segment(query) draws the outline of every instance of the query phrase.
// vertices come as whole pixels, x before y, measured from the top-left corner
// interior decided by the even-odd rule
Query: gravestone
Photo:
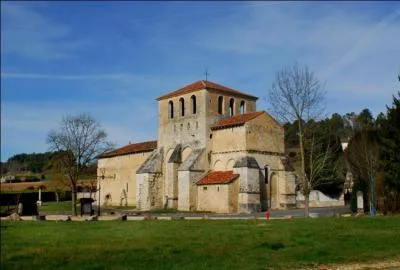
[[[361,191],[357,191],[357,212],[360,213],[364,213],[364,209],[363,196],[363,192]]]

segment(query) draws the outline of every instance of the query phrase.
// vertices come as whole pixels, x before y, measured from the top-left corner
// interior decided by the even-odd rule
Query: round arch
[[[213,170],[220,171],[222,171],[224,168],[223,164],[221,160],[216,160],[214,163]]]
[[[226,164],[225,170],[228,171],[233,170],[233,167],[235,163],[235,160],[233,159],[229,159],[227,163]]]

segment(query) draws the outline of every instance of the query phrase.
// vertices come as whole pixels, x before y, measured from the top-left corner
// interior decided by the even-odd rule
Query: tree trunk
[[[309,216],[309,196],[310,194],[308,193],[306,194],[304,194],[305,200],[304,210],[304,214],[305,218],[308,218]]]
[[[305,217],[309,217],[309,196],[310,192],[309,188],[309,184],[306,177],[305,170],[305,160],[304,153],[303,136],[303,132],[302,128],[301,119],[298,119],[299,141],[300,146],[301,166],[300,179],[302,188],[302,192],[305,197],[305,214],[304,212]]]
[[[56,201],[58,204],[59,200],[59,194],[56,190],[54,193],[55,193]]]
[[[72,185],[71,187],[72,195],[72,215],[75,216],[77,215],[76,206],[76,186]]]

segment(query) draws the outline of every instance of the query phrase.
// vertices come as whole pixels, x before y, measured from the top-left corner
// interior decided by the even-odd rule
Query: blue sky
[[[385,105],[391,103],[392,96],[399,88],[396,75],[400,72],[400,4],[395,2],[222,2],[39,2],[7,2],[1,1],[1,161],[17,153],[42,152],[48,150],[45,140],[49,130],[57,127],[63,115],[88,112],[98,119],[116,146],[157,138],[157,108],[156,97],[204,77],[204,72],[208,67],[210,80],[260,97],[256,108],[268,110],[269,106],[266,97],[277,70],[296,62],[308,65],[325,84],[326,95],[326,116],[334,113],[358,112],[367,107],[375,114],[385,110]]]

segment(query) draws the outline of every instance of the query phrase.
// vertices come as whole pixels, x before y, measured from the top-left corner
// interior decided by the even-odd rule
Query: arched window
[[[181,116],[184,116],[185,114],[185,108],[184,99],[182,98],[179,99],[181,111]]]
[[[245,101],[242,100],[240,104],[240,113],[243,114],[244,114],[245,110]]]
[[[192,114],[196,114],[196,96],[192,95],[191,98],[192,110]]]
[[[223,114],[223,98],[224,97],[220,96],[218,98],[218,112],[219,114]]]
[[[229,104],[229,115],[232,116],[234,115],[234,100],[235,99],[231,98]]]
[[[172,101],[169,101],[168,106],[168,110],[169,118],[172,118],[170,119],[174,118],[174,106]]]

